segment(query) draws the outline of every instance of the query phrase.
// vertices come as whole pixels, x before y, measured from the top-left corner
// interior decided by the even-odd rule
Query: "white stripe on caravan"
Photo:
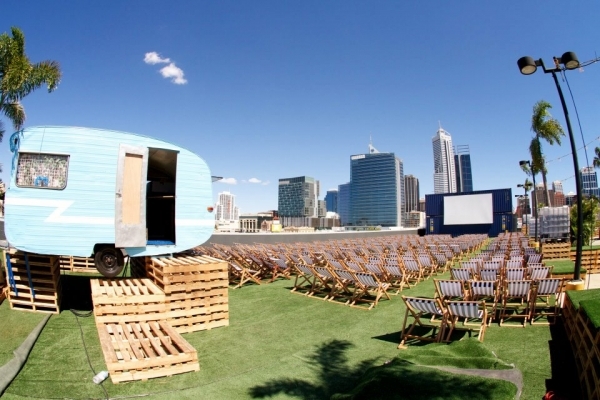
[[[83,224],[106,225],[114,224],[114,218],[110,217],[71,216],[67,216],[61,215],[75,202],[71,200],[24,199],[26,198],[8,198],[4,203],[8,205],[44,207],[53,207],[56,209],[43,222],[74,224]]]

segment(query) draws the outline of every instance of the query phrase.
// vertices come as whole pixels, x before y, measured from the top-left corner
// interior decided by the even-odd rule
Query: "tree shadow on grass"
[[[270,397],[280,394],[306,399],[329,399],[333,394],[350,390],[367,369],[374,365],[377,359],[370,359],[362,361],[354,367],[349,367],[346,352],[352,345],[350,342],[341,340],[333,340],[321,344],[309,358],[309,366],[318,373],[318,379],[311,381],[289,378],[276,379],[270,382],[250,388],[249,393],[253,398],[263,398]]]

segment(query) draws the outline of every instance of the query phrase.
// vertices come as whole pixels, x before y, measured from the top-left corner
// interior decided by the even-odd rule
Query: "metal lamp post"
[[[554,68],[546,68],[542,59],[535,60],[528,56],[520,58],[517,62],[520,72],[525,75],[530,75],[536,72],[538,66],[542,67],[544,73],[551,73],[555,83],[561,102],[567,125],[572,153],[575,175],[578,214],[577,214],[576,257],[573,282],[576,285],[583,284],[580,275],[582,254],[583,234],[582,187],[576,147],[568,112],[562,90],[555,72],[561,72],[565,70],[570,70],[577,69],[580,64],[574,52],[566,52],[559,58],[553,56]],[[537,219],[536,221],[536,231],[537,229]]]
[[[538,241],[538,227],[539,223],[537,201],[537,194],[535,191],[536,186],[535,179],[535,173],[533,169],[532,162],[527,160],[523,160],[519,162],[520,167],[521,166],[528,165],[532,175],[533,184],[534,192],[533,201],[534,205],[535,227],[534,239],[537,244]]]

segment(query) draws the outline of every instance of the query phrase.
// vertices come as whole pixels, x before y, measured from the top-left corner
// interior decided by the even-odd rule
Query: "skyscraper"
[[[434,160],[434,193],[456,193],[456,180],[453,149],[451,137],[449,133],[444,130],[440,127],[435,135],[432,139]]]
[[[419,211],[419,201],[420,197],[419,184],[419,180],[414,176],[409,174],[404,176],[405,186],[406,212],[415,211]]]
[[[229,220],[231,221],[239,219],[239,209],[235,205],[235,196],[227,191],[218,193],[218,201],[216,205],[215,220]]]
[[[455,149],[454,159],[456,178],[456,191],[460,193],[473,191],[473,184],[471,163],[469,147],[468,145],[458,145]]]
[[[582,188],[584,196],[594,196],[600,199],[600,190],[598,187],[597,175],[595,169],[592,167],[585,167],[580,170],[581,181],[582,183]]]
[[[337,213],[338,211],[338,189],[331,189],[327,191],[325,198],[326,208],[327,212],[333,212]]]
[[[348,225],[350,218],[350,183],[338,185],[338,197],[337,208],[340,219],[341,226]]]
[[[350,212],[349,225],[358,226],[402,226],[405,209],[403,165],[402,161],[396,157],[394,153],[380,153],[373,146],[369,144],[369,154],[360,154],[351,156],[350,205]]]
[[[304,176],[300,177],[288,178],[279,179],[278,198],[278,212],[280,217],[318,217],[318,211],[319,182],[311,177]]]

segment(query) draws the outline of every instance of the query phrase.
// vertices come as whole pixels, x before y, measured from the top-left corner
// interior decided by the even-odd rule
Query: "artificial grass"
[[[553,267],[552,271],[553,275],[566,275],[574,273],[575,262],[569,259],[551,259],[549,260],[544,260],[545,264]],[[586,269],[582,267],[580,271],[581,273],[585,273]]]
[[[281,398],[328,398],[337,393],[350,393],[369,376],[360,379],[371,368],[398,357],[409,357],[412,350],[397,350],[405,307],[399,295],[383,301],[370,311],[362,310],[290,293],[293,281],[282,280],[262,285],[249,285],[229,292],[230,326],[182,335],[197,349],[200,362],[200,372],[114,385],[108,379],[104,384],[110,397],[145,396],[151,399],[235,399],[272,397]],[[78,319],[66,309],[50,319],[34,347],[26,365],[1,399],[46,398],[104,398],[103,388],[90,382],[93,374],[87,361],[86,347],[95,372],[106,369],[93,317]],[[488,329],[483,347],[493,351],[500,359],[513,364],[523,372],[524,386],[522,399],[539,399],[545,392],[545,380],[552,376],[548,346],[550,335],[548,327],[536,326],[515,329],[491,325]],[[75,297],[81,301],[72,308],[84,309],[89,300],[89,278],[77,276],[63,285],[66,293],[81,291]],[[401,293],[411,296],[432,296],[434,292],[433,280],[429,279]],[[434,376],[438,371],[415,366],[413,370],[398,361],[397,372],[404,368],[410,376]],[[459,387],[470,388],[470,384],[491,388],[488,383],[472,381],[473,377],[453,376]],[[0,308],[0,322],[11,318],[16,321],[27,313],[12,311],[4,305]],[[432,389],[447,381],[444,374],[427,386]],[[433,352],[437,346],[428,345],[417,347]],[[396,395],[403,396],[402,385],[397,385]],[[471,390],[461,395],[471,399]],[[83,342],[78,325],[78,320],[83,330]],[[476,362],[494,364],[491,360]],[[465,338],[464,342],[478,340]],[[439,278],[449,277],[448,272]],[[485,398],[492,398],[491,391]]]
[[[4,365],[8,361],[13,358],[13,351],[18,348],[33,329],[44,319],[45,315],[37,313],[20,311],[11,311],[8,299],[5,299],[0,306],[0,365]]]
[[[568,291],[567,293],[575,309],[582,308],[592,324],[596,329],[600,329],[600,289],[590,289],[592,290],[576,291]]]
[[[475,376],[465,376],[414,365],[402,359],[397,358],[385,365],[371,368],[361,380],[358,386],[348,394],[336,394],[330,398],[333,400],[392,399],[410,399],[415,400],[444,399],[511,399],[515,397],[517,390],[516,386],[508,381],[492,379],[487,379]]]

